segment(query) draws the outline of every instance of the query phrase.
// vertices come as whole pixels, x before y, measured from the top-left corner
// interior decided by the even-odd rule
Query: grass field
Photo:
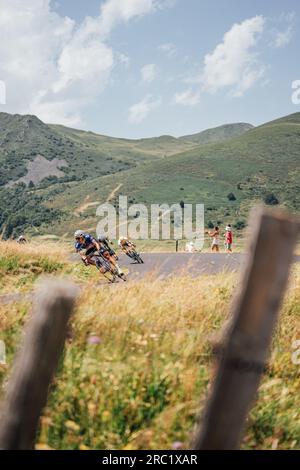
[[[99,279],[99,273],[95,270],[88,270],[81,262],[75,263],[71,263],[69,259],[71,253],[74,253],[71,243],[59,243],[40,241],[21,246],[13,241],[4,242],[0,240],[0,294],[21,292],[24,293],[31,291],[38,280],[42,277],[50,275],[61,276],[71,276],[74,281],[80,283],[91,279],[95,280]]]
[[[57,376],[51,387],[48,403],[41,418],[37,445],[38,449],[164,449],[188,447],[198,413],[203,407],[211,382],[213,368],[212,345],[228,316],[232,298],[238,284],[237,275],[228,273],[191,279],[188,275],[158,281],[151,275],[142,281],[114,286],[97,286],[97,279],[91,270],[61,260],[60,251],[50,243],[44,248],[16,247],[10,242],[4,250],[4,241],[1,245],[1,278],[9,278],[11,287],[14,279],[17,289],[32,288],[39,277],[50,273],[71,278],[85,286],[78,302],[71,326],[71,339],[67,343]],[[299,366],[292,362],[292,341],[299,339],[300,321],[300,266],[294,266],[290,279],[289,286],[272,346],[268,371],[264,375],[257,400],[249,416],[242,445],[243,449],[300,449],[300,397],[298,392],[300,385]],[[4,386],[11,367],[13,356],[20,342],[21,332],[31,310],[29,302],[24,300],[8,305],[0,305],[0,339],[6,342],[8,366],[1,369],[0,378]],[[21,270],[39,267],[39,273],[27,274]],[[20,285],[23,275],[26,282]]]

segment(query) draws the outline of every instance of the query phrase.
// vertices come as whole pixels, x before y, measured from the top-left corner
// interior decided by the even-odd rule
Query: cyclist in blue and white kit
[[[88,264],[96,265],[100,271],[103,275],[107,270],[98,257],[93,256],[98,253],[105,259],[114,266],[118,274],[125,279],[123,271],[120,268],[117,263],[116,257],[112,255],[108,248],[106,246],[101,240],[97,240],[89,234],[85,233],[81,230],[77,230],[74,235],[75,237],[75,249],[80,255],[85,265],[90,265]],[[85,253],[82,251],[85,250]]]
[[[80,254],[81,258],[86,266],[91,264],[100,267],[100,261],[93,255],[100,250],[100,245],[98,241],[93,237],[89,234],[85,233],[81,230],[77,230],[74,235],[75,239],[75,247],[76,251]],[[106,272],[105,268],[100,268],[101,272]]]

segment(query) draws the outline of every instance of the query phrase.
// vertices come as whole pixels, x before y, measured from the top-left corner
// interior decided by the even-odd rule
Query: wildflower
[[[183,443],[179,441],[176,441],[172,443],[172,449],[174,450],[178,450],[182,449],[183,445]]]
[[[87,340],[88,345],[89,344],[96,345],[101,343],[102,341],[100,337],[96,335],[90,335]]]

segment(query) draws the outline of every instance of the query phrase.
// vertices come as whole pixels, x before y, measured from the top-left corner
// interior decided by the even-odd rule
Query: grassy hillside
[[[239,137],[223,142],[197,147],[188,151],[154,162],[145,163],[134,169],[118,174],[118,177],[109,176],[102,178],[95,178],[86,182],[69,186],[64,193],[51,196],[51,206],[58,209],[69,207],[69,222],[72,229],[79,224],[89,228],[95,226],[95,207],[89,206],[82,211],[80,218],[73,216],[73,212],[87,197],[89,201],[104,202],[113,189],[117,189],[112,200],[116,202],[118,194],[129,195],[129,202],[160,203],[177,203],[181,201],[188,203],[204,203],[206,208],[206,222],[223,224],[233,222],[238,227],[243,227],[250,205],[266,200],[272,203],[277,202],[293,211],[300,211],[300,113],[293,116],[269,123],[249,131]],[[56,230],[60,231],[64,228],[57,226]],[[231,192],[235,197],[227,198]]]
[[[62,167],[65,176],[59,179],[60,182],[67,181],[85,180],[92,177],[116,173],[134,167],[141,162],[153,160],[178,153],[195,147],[197,143],[189,139],[178,139],[171,136],[162,136],[154,138],[134,140],[113,138],[92,133],[68,128],[63,126],[45,124],[34,116],[11,115],[6,113],[0,113],[0,187],[11,181],[16,181],[27,173],[27,162],[35,159],[37,155],[41,155],[48,160],[59,159],[66,162],[66,166]],[[210,138],[218,140],[222,137],[212,130]],[[50,179],[47,183],[53,182],[54,178],[49,174]],[[239,124],[235,132],[240,132]],[[235,129],[234,123],[231,127]]]
[[[34,116],[25,116],[0,113],[0,230],[5,238],[15,236],[31,227],[34,233],[43,232],[45,226],[49,231],[54,220],[57,224],[66,210],[54,210],[45,204],[51,194],[64,193],[67,185],[79,181],[84,181],[105,175],[118,173],[133,167],[145,161],[151,161],[194,146],[188,143],[181,142],[171,137],[164,137],[153,139],[153,144],[149,143],[150,139],[135,141],[111,138],[90,133],[66,128],[62,126],[53,126],[47,125]],[[31,183],[27,189],[24,183],[13,186],[15,182]],[[48,192],[41,193],[40,188],[49,188]],[[31,182],[38,184],[35,188]]]
[[[149,203],[204,203],[206,208],[206,221],[207,225],[231,223],[243,229],[250,206],[258,202],[277,203],[294,211],[300,211],[300,173],[299,169],[300,131],[300,113],[285,117],[251,130],[247,124],[220,127],[195,136],[178,139],[170,136],[136,140],[118,139],[58,126],[47,126],[33,116],[12,116],[1,113],[0,118],[1,127],[0,160],[2,164],[2,180],[19,177],[26,172],[26,158],[34,160],[39,153],[49,159],[59,158],[67,162],[68,166],[60,168],[66,175],[62,178],[50,176],[36,186],[6,189],[2,186],[0,193],[1,208],[0,229],[6,237],[28,230],[33,234],[53,233],[70,235],[77,226],[94,231],[96,226],[95,209],[97,205],[108,200],[117,204],[119,194],[127,195],[130,203],[138,202]],[[200,138],[204,144],[195,144]],[[215,142],[207,143],[214,136]]]
[[[132,148],[130,144],[125,142],[122,146],[117,139],[107,140],[89,133],[73,131],[63,127],[47,125],[34,116],[23,116],[0,113],[0,160],[1,164],[0,175],[0,186],[12,181],[16,181],[27,173],[27,162],[35,159],[37,155],[41,155],[50,160],[57,158],[65,160],[68,166],[62,169],[66,176],[58,181],[69,181],[84,180],[91,177],[115,173],[134,166],[145,159],[157,157],[159,152],[150,152]],[[54,181],[50,176],[49,184]]]
[[[223,141],[237,137],[241,135],[251,129],[253,129],[253,125],[246,123],[236,123],[234,124],[228,124],[214,128],[203,131],[197,134],[190,135],[184,136],[180,138],[182,141],[194,143],[200,145],[211,143],[214,143],[219,141]]]
[[[63,126],[52,125],[51,128],[60,135],[71,139],[79,144],[87,145],[99,150],[99,152],[111,157],[119,156],[124,158],[135,159],[142,161],[149,159],[167,156],[195,147],[195,144],[191,142],[182,141],[171,136],[163,136],[151,138],[134,140],[126,139],[120,139],[108,136],[104,136],[90,132],[67,128]]]
[[[170,136],[163,136],[151,139],[131,140],[112,138],[56,125],[47,125],[34,116],[11,115],[6,113],[0,113],[0,187],[11,181],[16,181],[27,173],[27,163],[34,160],[40,154],[48,160],[59,159],[63,160],[68,164],[62,169],[66,176],[58,181],[73,181],[84,180],[91,177],[111,174],[134,167],[141,162],[171,155],[196,146],[192,142],[182,141]],[[50,174],[49,184],[54,181]]]

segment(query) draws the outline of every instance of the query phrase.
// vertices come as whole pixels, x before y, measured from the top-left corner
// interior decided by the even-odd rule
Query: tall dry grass
[[[15,241],[0,241],[0,294],[24,292],[31,291],[39,277],[51,274],[58,276],[70,275],[77,282],[84,282],[91,279],[94,280],[99,278],[99,273],[95,270],[86,269],[83,264],[71,262],[70,256],[73,251],[70,244],[62,243],[55,243],[50,241],[42,243],[36,243],[34,242],[22,245],[17,244]]]
[[[219,331],[228,316],[229,306],[238,282],[235,274],[224,274],[193,279],[187,276],[158,280],[154,276],[135,283],[98,287],[90,282],[80,297],[72,323],[72,340],[68,342],[41,423],[37,448],[76,449],[100,449],[104,448],[147,449],[184,448],[188,446],[197,414],[202,407],[208,391],[212,368],[212,351],[210,339]],[[300,304],[300,269],[295,267],[272,346],[270,366],[263,379],[258,400],[250,414],[243,444],[243,448],[300,448],[299,392],[300,386],[299,367],[292,362],[292,342],[299,338]],[[2,338],[7,341],[9,363],[20,338],[20,330],[31,308],[25,302],[9,307],[0,306],[0,327]],[[2,373],[2,379],[6,377],[7,371]]]

